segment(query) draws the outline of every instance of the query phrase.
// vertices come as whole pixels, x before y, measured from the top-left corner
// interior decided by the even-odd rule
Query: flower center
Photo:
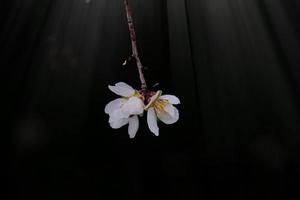
[[[154,103],[154,108],[156,112],[156,113],[158,116],[162,114],[164,111],[165,113],[164,109],[168,103],[168,101],[166,100],[161,99],[157,99]]]
[[[142,95],[139,91],[135,91],[134,95],[133,96],[140,98],[144,103],[145,98],[144,95]]]
[[[145,108],[146,111],[149,107],[151,107],[155,104],[157,100],[159,100],[160,97],[162,93],[162,91],[157,91],[155,95],[153,95],[148,99],[150,100]]]

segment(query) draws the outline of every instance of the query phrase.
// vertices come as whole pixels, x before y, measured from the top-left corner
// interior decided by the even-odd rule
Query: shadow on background
[[[144,119],[135,140],[130,140],[125,127],[119,130],[111,130],[108,125],[108,118],[103,111],[105,104],[116,97],[106,88],[108,84],[123,81],[137,87],[139,82],[135,65],[121,66],[122,62],[131,54],[130,42],[122,0],[13,0],[1,2],[0,23],[0,47],[2,51],[0,62],[5,88],[2,93],[4,115],[7,120],[2,133],[9,136],[9,171],[3,175],[9,178],[8,190],[11,199],[142,199],[217,199],[221,198],[242,199],[287,199],[298,194],[300,159],[300,119],[299,115],[300,85],[299,1],[265,0],[151,0],[145,1],[131,0],[138,37],[139,50],[144,64],[148,69],[145,74],[150,86],[158,82],[161,90],[178,95],[183,103],[180,107],[180,122],[171,126],[160,125],[160,137],[155,137],[150,133]]]

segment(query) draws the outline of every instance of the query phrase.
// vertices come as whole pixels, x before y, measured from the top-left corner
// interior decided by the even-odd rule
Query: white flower
[[[123,82],[119,82],[113,86],[108,86],[111,91],[121,96],[121,98],[116,99],[108,103],[105,108],[105,113],[109,115],[109,121],[110,125],[113,129],[117,129],[129,123],[128,131],[130,138],[134,138],[138,130],[139,126],[139,120],[137,115],[142,115],[144,110],[144,104],[140,94],[130,86]]]
[[[172,124],[178,121],[179,117],[179,113],[177,109],[172,105],[179,104],[180,104],[180,101],[176,96],[172,95],[161,95],[163,91],[159,91],[154,95],[152,96],[150,101],[146,107],[144,109],[148,111],[147,116],[147,121],[149,129],[157,136],[159,135],[159,129],[157,123],[157,118],[166,124]]]

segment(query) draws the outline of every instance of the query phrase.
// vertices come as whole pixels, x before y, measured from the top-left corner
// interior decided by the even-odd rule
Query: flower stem
[[[147,86],[143,72],[143,68],[144,68],[139,57],[137,47],[136,35],[134,26],[132,16],[132,12],[130,7],[128,3],[128,0],[124,0],[125,7],[126,11],[127,21],[129,29],[131,41],[132,49],[132,57],[135,58],[139,74],[139,76],[141,83],[141,89],[143,90],[147,90]]]

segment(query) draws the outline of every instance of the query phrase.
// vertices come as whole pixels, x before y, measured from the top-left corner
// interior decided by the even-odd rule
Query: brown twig
[[[132,16],[132,12],[130,7],[128,3],[128,0],[124,0],[125,7],[126,11],[128,25],[130,34],[132,49],[132,57],[134,57],[135,58],[139,74],[139,76],[141,83],[141,89],[143,90],[147,90],[147,86],[143,72],[143,68],[144,68],[139,57],[137,47],[136,35],[134,26]]]

